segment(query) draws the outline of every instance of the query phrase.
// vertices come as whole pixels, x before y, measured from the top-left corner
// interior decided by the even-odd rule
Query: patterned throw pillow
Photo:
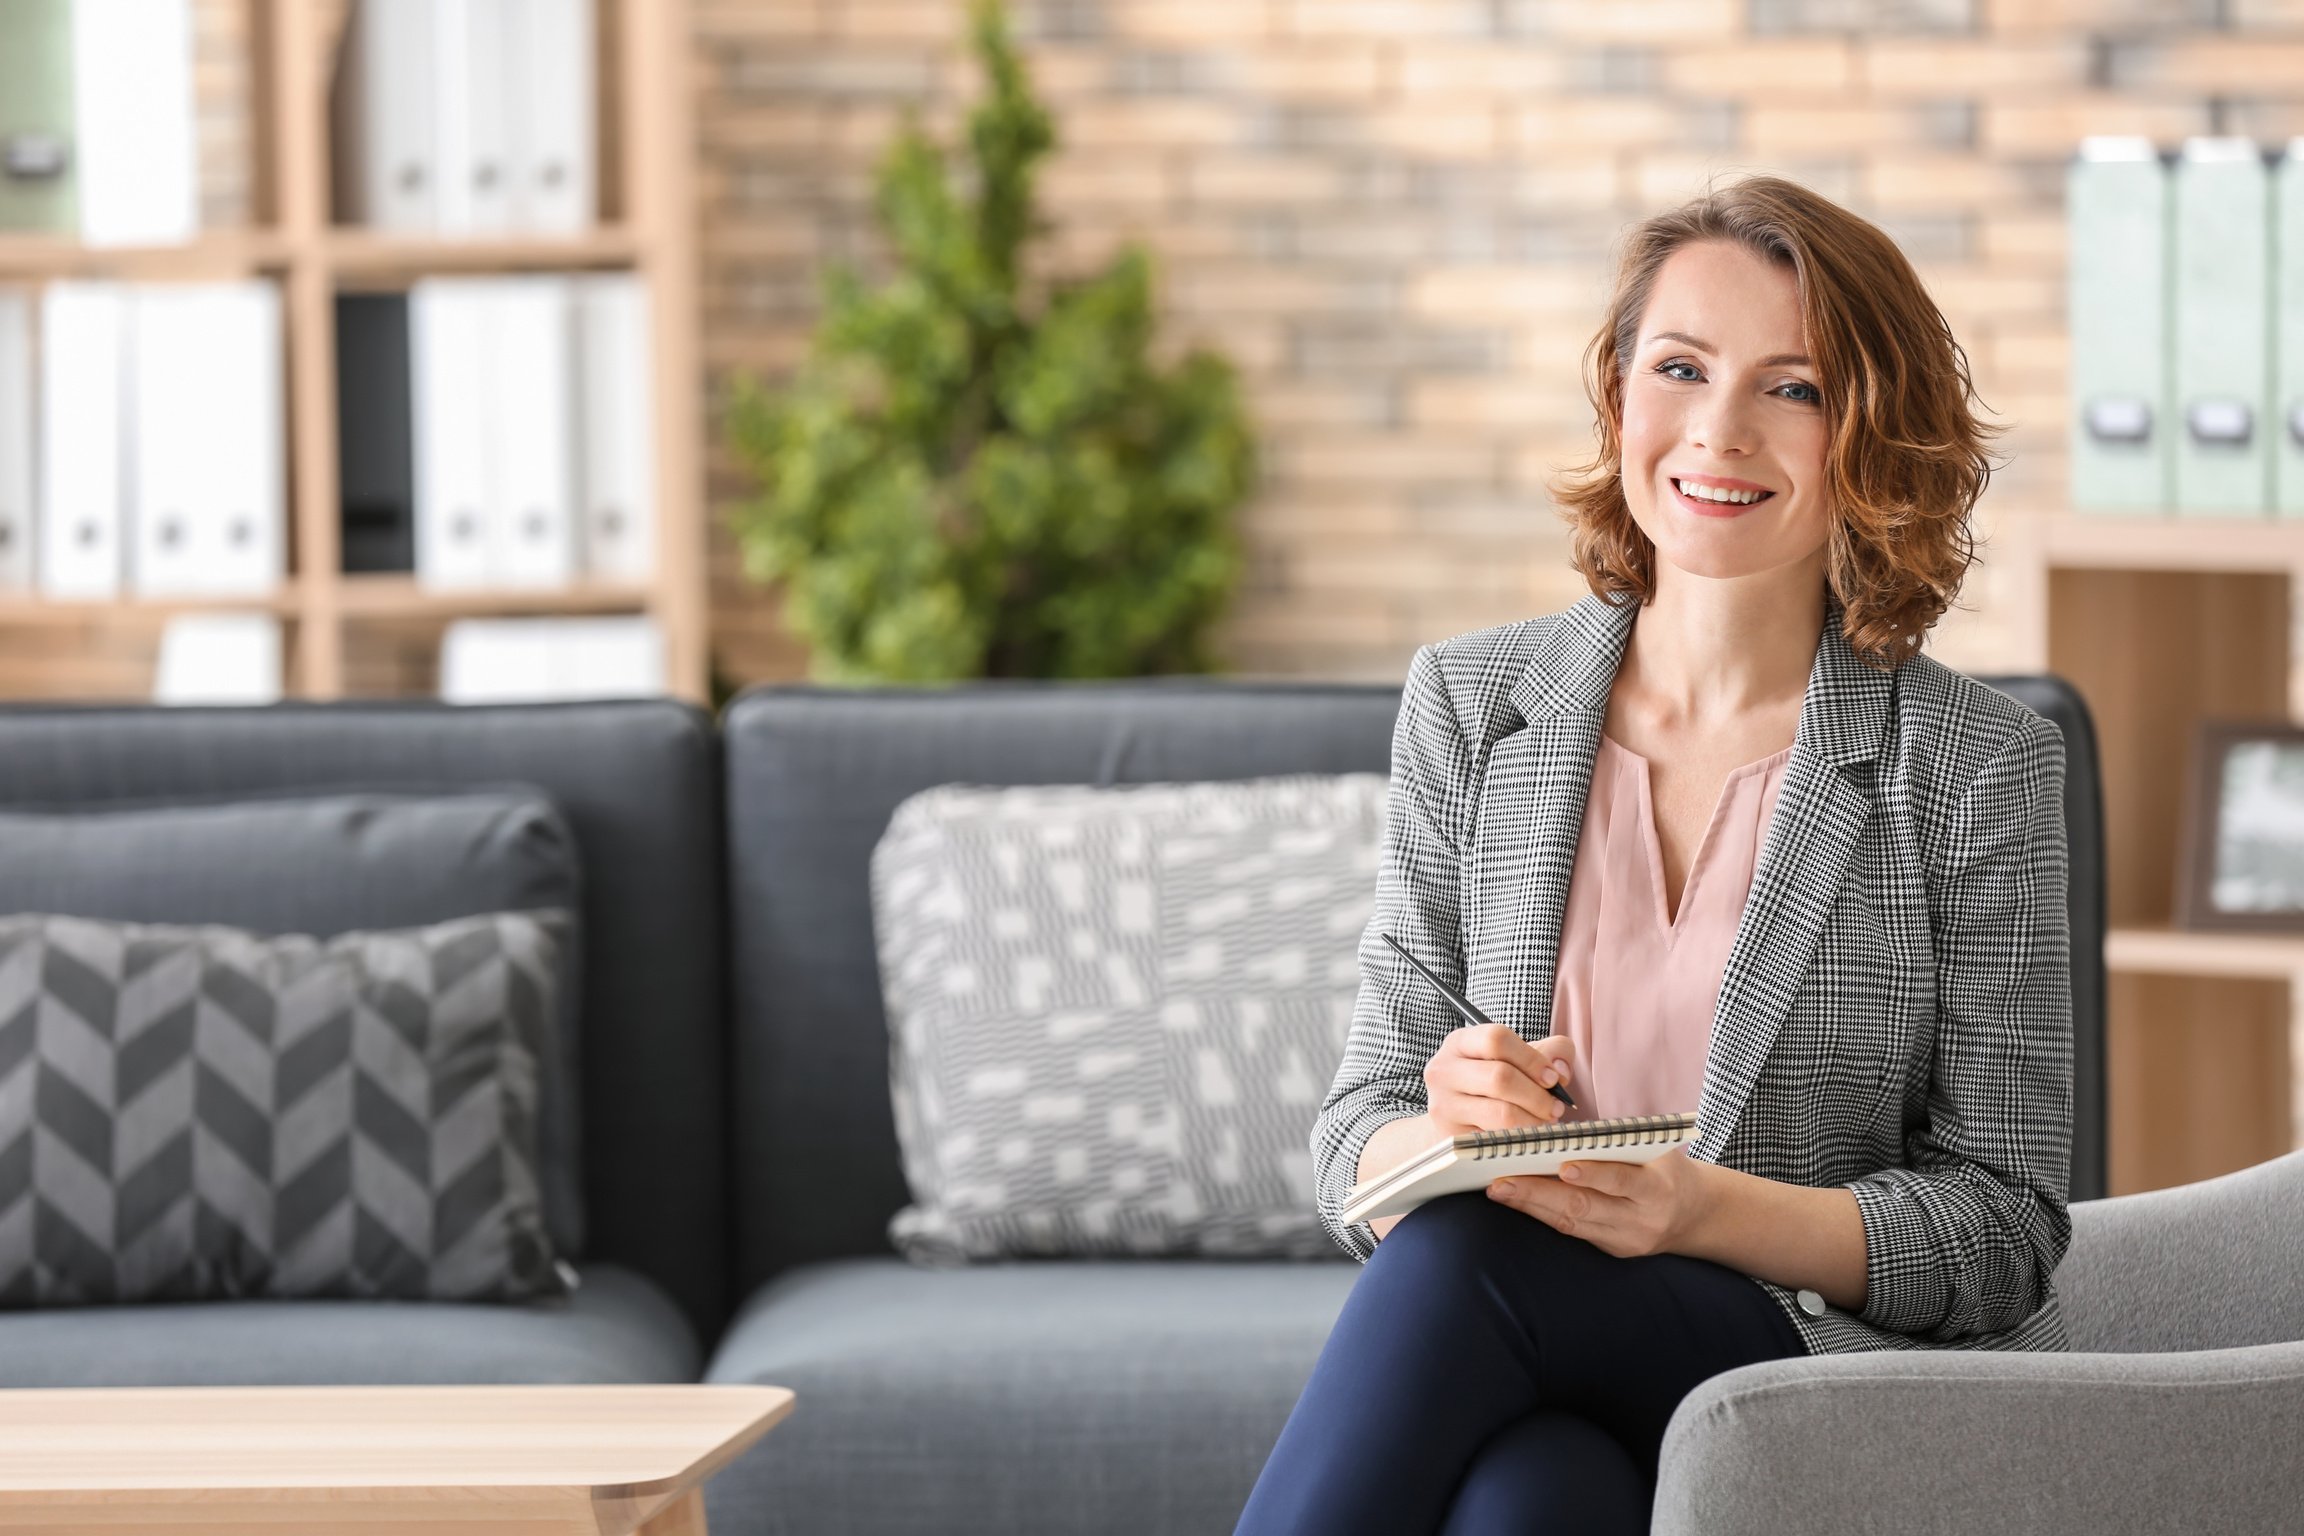
[[[526,784],[441,784],[381,789],[281,789],[169,801],[104,801],[52,808],[0,807],[0,913],[48,913],[124,922],[221,925],[263,934],[302,933],[325,939],[353,931],[397,930],[498,910],[582,909],[580,849],[560,807],[544,792]],[[581,920],[559,945],[559,1018],[541,1065],[538,1131],[547,1223],[557,1252],[577,1254],[584,1246],[580,1064]]]
[[[1341,1056],[1357,992],[1357,944],[1371,915],[1386,782],[1381,774],[1301,775],[1245,781],[1108,787],[935,787],[901,803],[871,860],[876,936],[890,1034],[892,1106],[913,1202],[891,1221],[890,1237],[908,1258],[939,1263],[1030,1256],[1143,1255],[1325,1259],[1339,1256],[1318,1225],[1308,1139]]]
[[[210,1299],[339,1297],[509,1301],[566,1293],[543,1220],[537,1173],[538,1054],[554,1016],[557,952],[569,929],[566,912],[492,913],[406,930],[262,937],[237,928],[116,923],[35,913],[0,917],[0,1306]]]

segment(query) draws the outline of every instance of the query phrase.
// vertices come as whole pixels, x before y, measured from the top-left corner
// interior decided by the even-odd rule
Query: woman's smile
[[[1708,476],[1694,475],[1666,477],[1673,499],[1683,509],[1695,515],[1713,518],[1731,518],[1772,498],[1775,493],[1753,482]]]

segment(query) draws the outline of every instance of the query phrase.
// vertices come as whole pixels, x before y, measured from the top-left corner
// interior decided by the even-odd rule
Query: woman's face
[[[1827,436],[1817,370],[1808,360],[1793,273],[1731,243],[1704,241],[1678,248],[1658,270],[1624,382],[1621,425],[1622,487],[1633,519],[1654,544],[1661,560],[1693,575],[1721,579],[1751,576],[1819,559],[1830,528],[1823,470]],[[1734,492],[1736,500],[1707,499],[1706,490]],[[1739,505],[1754,490],[1767,494]]]

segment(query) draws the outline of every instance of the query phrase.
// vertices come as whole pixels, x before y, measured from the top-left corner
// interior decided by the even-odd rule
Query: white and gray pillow
[[[539,1056],[553,1026],[565,912],[487,913],[414,929],[268,937],[229,927],[122,923],[46,914],[0,916],[0,1306],[316,1297],[515,1301],[566,1292],[545,1222],[538,1176]]]
[[[1125,786],[934,787],[899,804],[871,859],[875,931],[890,1036],[892,1105],[912,1202],[891,1221],[890,1238],[907,1257],[931,1264],[1032,1256],[1144,1255],[1319,1259],[1338,1256],[1317,1221],[1308,1132],[1343,1051],[1357,988],[1357,946],[1370,916],[1387,781],[1379,774],[1299,774],[1257,780]]]

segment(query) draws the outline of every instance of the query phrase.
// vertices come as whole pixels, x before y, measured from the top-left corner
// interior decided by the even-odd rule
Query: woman
[[[1414,656],[1396,728],[1387,832],[1350,1045],[1313,1133],[1320,1209],[1334,1237],[1366,1264],[1242,1516],[1240,1532],[1645,1532],[1664,1428],[1685,1393],[1715,1372],[1788,1355],[1874,1348],[2067,1348],[2051,1277],[2068,1244],[2071,1043],[2062,736],[2048,720],[1919,651],[1970,562],[1969,512],[1991,473],[1965,358],[1907,261],[1878,229],[1796,184],[1755,176],[1638,226],[1588,361],[1601,450],[1562,494],[1590,595],[1564,612],[1449,639]],[[1433,1201],[1389,1223],[1342,1225],[1345,1192],[1444,1136],[1556,1118],[1555,1080],[1576,1096],[1579,1117],[1698,1110],[1693,1143],[1645,1166],[1590,1162]],[[1381,939],[1387,931],[1500,1022],[1467,1029]]]

